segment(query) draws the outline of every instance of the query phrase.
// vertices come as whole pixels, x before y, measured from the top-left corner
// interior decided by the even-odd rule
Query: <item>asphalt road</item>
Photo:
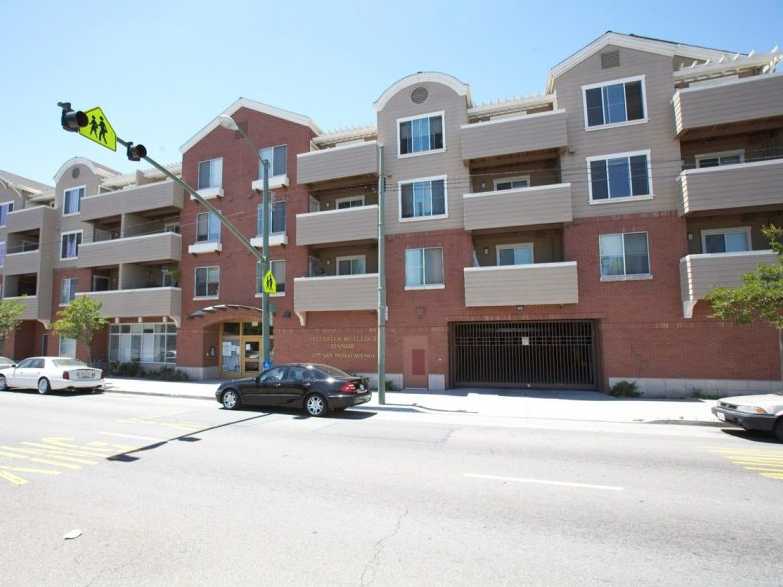
[[[659,425],[513,421],[454,414],[426,414],[397,411],[351,411],[330,419],[308,419],[294,413],[227,412],[212,402],[118,395],[52,396],[0,392],[0,585],[192,585],[196,584],[353,585],[577,585],[610,584],[780,585],[783,580],[783,446],[760,436],[727,433],[717,428]],[[77,528],[82,535],[69,541],[63,536]]]

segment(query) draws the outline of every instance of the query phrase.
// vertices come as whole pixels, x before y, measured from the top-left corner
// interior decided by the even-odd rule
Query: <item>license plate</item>
[[[79,378],[82,379],[90,379],[94,378],[95,374],[94,371],[80,371],[79,374]]]

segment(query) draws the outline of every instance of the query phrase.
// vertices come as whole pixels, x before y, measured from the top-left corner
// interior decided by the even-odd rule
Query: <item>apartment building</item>
[[[634,378],[647,393],[765,391],[781,379],[776,332],[763,324],[737,326],[712,319],[704,296],[713,286],[738,284],[742,274],[775,259],[760,231],[763,225],[783,222],[783,76],[775,72],[780,52],[739,54],[609,31],[552,68],[543,95],[476,104],[467,84],[446,73],[417,73],[393,83],[374,103],[376,125],[325,133],[308,117],[242,98],[222,113],[232,115],[271,163],[273,200],[270,255],[279,286],[272,313],[274,361],[318,361],[373,375],[376,363],[377,219],[379,197],[385,202],[387,298],[387,371],[397,385],[434,390],[463,386],[518,386],[605,389],[615,381]],[[255,260],[196,203],[152,176],[127,177],[81,163],[87,181],[68,176],[75,162],[57,172],[53,212],[37,212],[61,233],[51,260],[51,291],[61,292],[63,279],[76,278],[75,295],[96,295],[114,321],[104,343],[107,359],[147,360],[154,357],[139,350],[161,329],[177,346],[163,357],[198,378],[256,374],[260,367],[259,279]],[[220,126],[216,117],[182,146],[182,175],[260,246],[259,159],[235,133]],[[74,188],[86,188],[80,215],[62,214]],[[126,190],[171,191],[171,197],[125,198]],[[77,262],[62,258],[71,248],[75,230],[82,230]],[[43,300],[47,315],[38,318],[41,334],[59,305]],[[20,280],[5,272],[6,293],[18,294]],[[149,222],[159,232],[133,233],[133,226]],[[166,228],[178,217],[181,235]]]

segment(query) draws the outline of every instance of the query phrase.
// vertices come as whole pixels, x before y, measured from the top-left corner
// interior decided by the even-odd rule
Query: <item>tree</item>
[[[17,300],[12,300],[0,299],[0,339],[4,340],[7,335],[14,331],[17,327],[25,310],[25,305]]]
[[[86,345],[88,352],[88,362],[92,363],[91,344],[96,332],[106,327],[107,321],[101,314],[102,304],[87,296],[78,296],[63,310],[58,313],[58,319],[53,325],[54,330],[62,337],[74,339]]]
[[[747,324],[757,320],[768,322],[777,329],[778,335],[781,366],[781,373],[783,377],[783,242],[783,228],[771,225],[762,229],[764,236],[769,240],[770,246],[777,255],[777,263],[759,265],[756,270],[743,276],[743,284],[735,288],[715,288],[705,298],[711,303],[714,317],[740,324]]]

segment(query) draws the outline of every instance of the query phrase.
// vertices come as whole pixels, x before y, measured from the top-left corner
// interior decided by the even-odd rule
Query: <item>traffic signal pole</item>
[[[377,316],[377,365],[378,387],[378,400],[381,405],[385,404],[386,377],[385,372],[385,333],[387,313],[386,299],[385,252],[385,179],[383,173],[383,146],[379,145],[378,150],[378,246],[378,283]]]

